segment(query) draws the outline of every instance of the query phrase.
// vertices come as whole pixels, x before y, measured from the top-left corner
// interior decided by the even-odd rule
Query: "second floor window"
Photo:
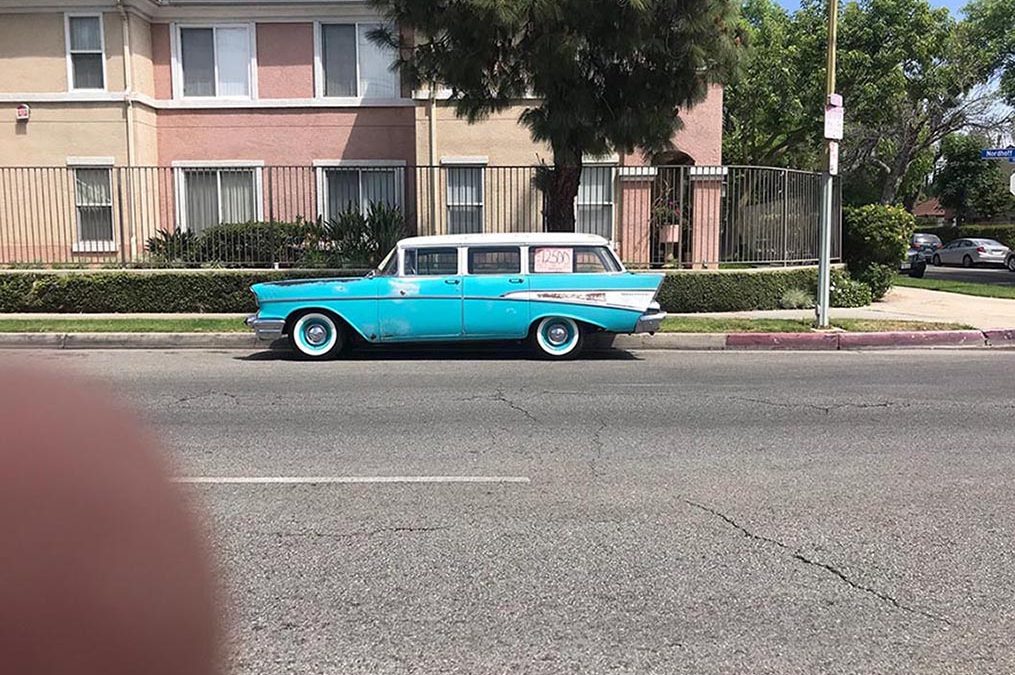
[[[247,98],[251,96],[251,55],[250,32],[248,26],[215,26],[211,27],[181,27],[179,33],[179,58],[182,83],[181,92],[184,97],[216,97]]]
[[[370,31],[379,27],[379,24],[320,24],[320,66],[318,76],[318,95],[326,97],[351,97],[385,99],[399,98],[400,92],[398,72],[391,69],[395,56],[394,51],[386,47],[376,45],[368,37]]]
[[[102,18],[100,14],[92,16],[67,16],[67,40],[69,67],[70,90],[105,89]]]

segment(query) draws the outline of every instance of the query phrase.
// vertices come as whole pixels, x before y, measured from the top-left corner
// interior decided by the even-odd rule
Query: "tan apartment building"
[[[526,101],[474,125],[456,117],[445,92],[413,91],[391,67],[395,55],[371,42],[366,34],[381,22],[366,2],[187,0],[67,0],[47,2],[0,0],[0,261],[133,260],[143,251],[145,240],[156,230],[198,232],[221,223],[253,220],[331,217],[337,210],[385,201],[399,205],[421,233],[541,228],[542,202],[532,183],[533,165],[553,161],[549,148],[533,142],[517,119]],[[577,205],[578,227],[620,241],[626,259],[648,261],[650,203],[657,176],[648,157],[618,155],[589,159]],[[722,91],[716,87],[704,103],[681,114],[685,125],[674,140],[677,151],[666,160],[698,165],[720,165]],[[715,199],[719,185],[708,171],[700,174],[688,201],[702,204]],[[719,227],[703,205],[694,227]],[[717,260],[703,236],[699,258]]]

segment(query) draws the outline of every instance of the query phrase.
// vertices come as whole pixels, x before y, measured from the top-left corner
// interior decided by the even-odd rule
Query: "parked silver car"
[[[932,257],[932,264],[936,265],[949,264],[960,264],[965,267],[970,267],[980,264],[1004,265],[1011,251],[1008,247],[994,240],[975,238],[965,238],[952,241],[941,248],[936,250]]]

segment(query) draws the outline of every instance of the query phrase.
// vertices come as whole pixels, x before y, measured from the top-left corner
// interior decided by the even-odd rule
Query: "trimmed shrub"
[[[249,288],[254,283],[295,278],[311,278],[321,276],[320,271],[241,272],[221,271],[179,272],[152,272],[38,273],[0,273],[0,312],[66,312],[71,313],[128,312],[252,312],[257,308]],[[366,270],[351,270],[341,272],[348,277],[363,274]]]
[[[702,312],[743,311],[759,309],[778,309],[784,293],[791,288],[812,288],[816,286],[816,268],[763,271],[683,272],[679,271],[667,274],[659,291],[658,299],[663,309],[669,312]]]
[[[326,275],[358,276],[367,273],[365,269],[336,271],[330,270],[238,271],[225,270],[128,272],[124,271],[104,271],[73,273],[43,272],[0,272],[0,312],[130,313],[135,312],[251,312],[257,308],[248,287],[258,282],[320,277]],[[812,296],[816,285],[816,268],[790,270],[715,272],[674,272],[666,275],[659,292],[659,303],[669,312],[740,311],[759,309],[778,309],[787,290],[808,289]],[[842,271],[833,270],[833,284],[838,287],[837,279],[848,279]],[[833,306],[837,306],[833,290]]]
[[[871,304],[873,300],[870,286],[865,283],[851,279],[849,275],[840,270],[832,270],[830,292],[830,304],[834,307],[848,308],[853,307],[863,307]]]
[[[912,215],[902,207],[873,204],[844,210],[844,226],[843,257],[853,278],[868,285],[875,300],[881,299],[888,291],[908,248],[908,243],[916,225]]]
[[[284,222],[276,221],[221,224],[209,227],[200,233],[191,249],[191,261],[203,262],[239,265],[252,262],[300,262],[306,247],[309,230],[306,222],[299,220],[295,222]]]
[[[809,292],[801,288],[790,288],[784,292],[780,301],[780,307],[784,309],[810,309],[815,307],[815,297]]]

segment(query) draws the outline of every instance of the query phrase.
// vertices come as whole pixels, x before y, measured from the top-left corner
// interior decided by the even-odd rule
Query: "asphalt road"
[[[180,474],[193,477],[254,476],[478,476],[529,479],[504,483],[208,484],[186,486],[203,510],[223,572],[232,630],[228,649],[232,673],[454,672],[459,673],[998,673],[1015,671],[1015,385],[1015,352],[955,351],[876,353],[642,353],[568,363],[544,363],[479,351],[460,358],[361,355],[355,360],[321,365],[290,361],[279,355],[224,352],[0,352],[0,359],[90,374],[108,382],[159,431]]]
[[[940,266],[928,265],[924,278],[954,281],[958,281],[1015,287],[1015,274],[1002,267],[990,267],[964,268],[960,266]]]

